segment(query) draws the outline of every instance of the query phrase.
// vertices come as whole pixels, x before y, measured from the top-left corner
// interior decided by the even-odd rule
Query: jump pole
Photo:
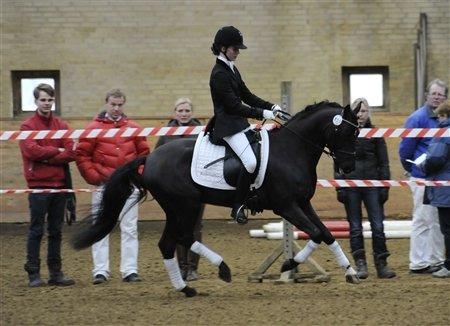
[[[282,241],[279,245],[260,265],[248,278],[248,282],[262,282],[264,279],[269,280],[273,280],[275,284],[281,284],[297,282],[328,282],[330,278],[327,272],[315,261],[311,258],[308,258],[303,266],[307,266],[310,270],[310,274],[298,273],[297,269],[296,269],[279,274],[266,274],[267,271],[280,256],[284,255],[284,260],[293,258],[295,254],[302,249],[293,238],[293,225],[284,219],[283,220],[283,237]],[[283,81],[281,84],[281,106],[284,111],[291,112],[291,95],[292,81]]]

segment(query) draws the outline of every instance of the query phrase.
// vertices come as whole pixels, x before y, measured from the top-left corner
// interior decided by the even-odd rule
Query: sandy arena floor
[[[375,277],[375,271],[370,259],[370,277],[357,286],[345,283],[344,274],[336,265],[329,251],[323,246],[312,256],[331,274],[331,281],[326,284],[298,284],[248,283],[247,278],[280,242],[263,239],[251,239],[247,231],[252,228],[259,228],[268,221],[255,220],[244,226],[235,225],[222,220],[208,220],[204,226],[204,242],[223,256],[232,270],[233,282],[229,285],[217,279],[217,270],[202,259],[199,268],[201,279],[191,283],[200,293],[196,298],[186,298],[172,289],[164,268],[157,244],[163,226],[162,222],[139,222],[140,250],[139,267],[143,282],[134,284],[122,283],[119,273],[119,237],[117,231],[112,235],[111,262],[113,277],[107,284],[96,286],[91,284],[91,260],[90,251],[77,252],[70,248],[68,241],[75,228],[65,226],[63,251],[64,271],[76,280],[76,286],[66,288],[46,287],[31,289],[27,287],[26,275],[23,269],[27,224],[1,224],[1,325],[7,325],[171,325],[284,325],[288,324],[315,325],[351,325],[355,324],[384,325],[446,325],[450,324],[449,309],[450,281],[424,276],[409,276],[407,267],[409,243],[407,239],[389,241],[388,246],[392,254],[389,261],[399,277],[389,280],[380,280]],[[348,240],[341,240],[344,250],[348,252]],[[281,264],[280,260],[270,271],[275,273]],[[43,277],[48,277],[44,262]],[[46,248],[46,240],[41,248]]]

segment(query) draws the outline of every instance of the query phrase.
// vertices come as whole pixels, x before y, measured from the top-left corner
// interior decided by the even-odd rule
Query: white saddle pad
[[[233,190],[237,189],[226,182],[223,174],[224,160],[221,160],[206,168],[204,167],[209,163],[225,156],[225,147],[212,144],[209,140],[209,135],[205,136],[203,130],[198,137],[195,145],[191,167],[191,175],[193,179],[197,184],[214,189],[229,190]],[[269,139],[267,130],[263,129],[261,131],[261,161],[258,174],[252,187],[257,188],[261,187],[264,180],[269,154]]]

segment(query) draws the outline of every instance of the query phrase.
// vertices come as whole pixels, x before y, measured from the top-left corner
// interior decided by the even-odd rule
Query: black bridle
[[[335,154],[336,152],[344,154],[350,156],[355,156],[355,152],[351,152],[339,149],[335,150],[331,149],[329,144],[326,144],[328,150],[318,145],[302,135],[293,130],[283,123],[280,123],[280,126],[286,129],[292,133],[297,137],[311,146],[324,153],[330,157],[334,160],[337,159]],[[335,135],[338,131],[338,128],[343,122],[348,124],[355,128],[355,133],[359,131],[358,126],[348,120],[343,118],[343,111],[342,109],[341,114],[337,115],[333,118],[333,124],[332,128],[334,128]],[[287,122],[292,116],[288,112],[283,112],[283,120]],[[329,128],[331,123],[328,123],[324,130],[326,130]],[[341,117],[337,119],[340,122],[336,125],[336,117]],[[287,116],[289,119],[286,119]]]

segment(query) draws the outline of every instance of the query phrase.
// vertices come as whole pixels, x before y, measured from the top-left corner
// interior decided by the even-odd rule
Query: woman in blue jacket
[[[444,186],[442,187],[426,187],[426,198],[430,205],[437,207],[438,211],[441,232],[443,233],[445,245],[445,259],[444,266],[439,270],[433,273],[434,277],[450,278],[450,187]],[[422,167],[427,176],[427,180],[450,180],[450,137],[433,138],[427,150],[427,157]],[[450,100],[448,100],[437,107],[436,112],[439,119],[439,127],[444,128],[450,128]]]

